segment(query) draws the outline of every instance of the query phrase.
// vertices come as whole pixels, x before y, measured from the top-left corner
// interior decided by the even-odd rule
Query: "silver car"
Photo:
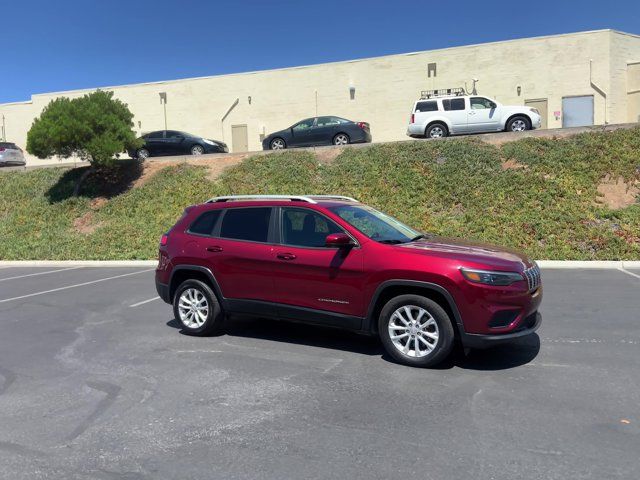
[[[16,144],[8,142],[0,142],[0,166],[21,165],[26,165],[26,161],[22,150]]]

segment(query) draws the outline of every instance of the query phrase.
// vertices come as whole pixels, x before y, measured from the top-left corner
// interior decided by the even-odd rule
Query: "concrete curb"
[[[88,260],[42,261],[34,260],[29,260],[25,261],[0,261],[0,268],[5,267],[155,267],[157,264],[157,260],[136,260],[120,261],[112,260],[108,261]],[[640,269],[640,261],[567,261],[545,260],[536,261],[540,267],[546,269]]]

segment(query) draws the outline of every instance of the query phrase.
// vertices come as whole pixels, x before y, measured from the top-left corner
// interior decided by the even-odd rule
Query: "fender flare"
[[[209,280],[214,292],[217,297],[219,302],[224,306],[225,298],[215,277],[209,268],[198,265],[193,265],[186,264],[182,265],[179,265],[174,268],[171,273],[168,286],[171,299],[173,293],[177,287],[174,283],[174,278],[176,273],[182,271],[195,271],[204,274]]]
[[[453,314],[455,323],[461,334],[465,334],[464,327],[460,313],[456,303],[453,297],[447,289],[436,283],[413,280],[395,279],[383,281],[376,289],[368,307],[365,321],[369,331],[373,331],[377,319],[373,318],[374,311],[379,298],[383,291],[389,287],[402,286],[417,287],[439,293],[445,298]]]

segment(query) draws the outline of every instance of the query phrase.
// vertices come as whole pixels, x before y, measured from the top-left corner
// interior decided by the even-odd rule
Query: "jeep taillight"
[[[415,123],[415,114],[411,114],[410,122],[411,124]]]
[[[162,235],[160,241],[160,246],[166,246],[168,242],[168,233],[166,233]]]

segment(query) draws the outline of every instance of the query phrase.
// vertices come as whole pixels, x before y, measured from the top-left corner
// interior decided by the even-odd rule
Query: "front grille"
[[[530,292],[535,290],[540,286],[541,282],[541,274],[540,269],[536,263],[534,266],[523,271],[523,273],[528,283],[528,287]]]

